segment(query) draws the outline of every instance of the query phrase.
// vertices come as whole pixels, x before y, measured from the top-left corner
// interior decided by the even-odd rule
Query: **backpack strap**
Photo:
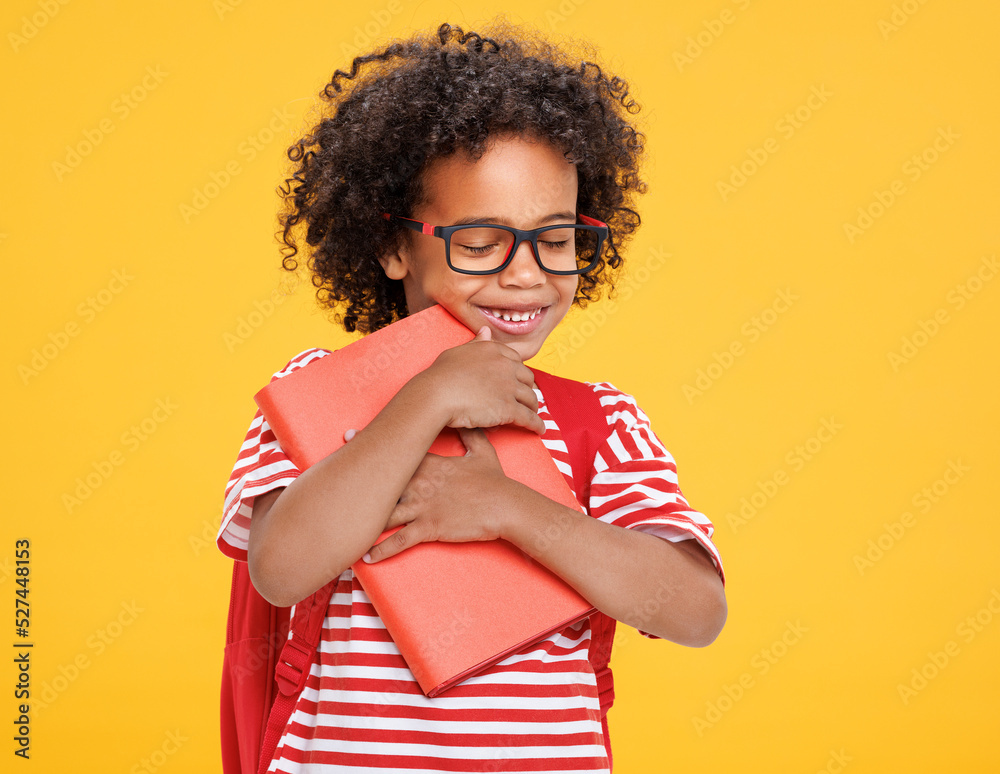
[[[230,602],[221,684],[221,741],[224,774],[254,773],[258,767],[261,742],[266,731],[268,717],[277,689],[273,677],[278,654],[287,638],[289,609],[271,606],[253,587],[245,561],[234,560]]]
[[[592,387],[588,384],[555,376],[533,368],[536,383],[545,396],[547,408],[560,429],[567,447],[577,498],[589,514],[591,470],[600,445],[607,439],[608,425],[604,410]],[[614,701],[613,675],[609,665],[616,623],[615,619],[596,611],[590,618],[592,634],[590,661],[595,674],[600,704],[605,743],[610,767],[611,757],[607,720],[607,713]]]
[[[532,368],[536,383],[543,393],[549,411],[559,428],[567,446],[577,498],[589,513],[590,475],[594,459],[600,446],[608,436],[608,425],[604,411],[592,387],[588,384],[560,377]]]
[[[337,580],[335,579],[309,597],[296,604],[290,623],[289,636],[283,646],[275,668],[275,679],[278,691],[270,712],[260,751],[259,774],[266,774],[279,741],[307,679],[322,636],[322,627]]]

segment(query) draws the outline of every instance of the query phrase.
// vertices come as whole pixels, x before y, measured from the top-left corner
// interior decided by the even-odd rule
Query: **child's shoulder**
[[[628,428],[638,424],[649,425],[649,419],[639,406],[634,396],[618,388],[610,382],[598,381],[584,381],[579,383],[590,388],[598,401],[609,426],[614,426],[621,422]]]
[[[649,426],[649,419],[639,406],[635,397],[631,394],[620,389],[608,382],[595,382],[592,386],[605,412],[609,425],[616,425],[620,422],[629,428],[639,425]]]

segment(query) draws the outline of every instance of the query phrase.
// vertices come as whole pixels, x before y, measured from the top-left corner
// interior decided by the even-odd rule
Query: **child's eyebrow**
[[[498,216],[479,215],[475,215],[459,219],[452,223],[453,226],[476,224],[493,224],[511,227],[515,227],[511,220],[507,218]],[[572,212],[557,212],[541,218],[537,221],[538,225],[549,223],[562,222],[575,223],[577,218],[576,214]]]

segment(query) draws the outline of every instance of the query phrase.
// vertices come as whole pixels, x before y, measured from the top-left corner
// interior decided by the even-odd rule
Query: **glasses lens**
[[[514,235],[502,229],[476,226],[457,230],[452,234],[449,249],[451,263],[456,269],[470,271],[490,271],[499,268],[507,257],[514,240]]]
[[[537,241],[541,265],[548,271],[582,271],[588,269],[595,261],[598,248],[598,233],[587,229],[567,227],[562,227],[547,230],[539,234]]]

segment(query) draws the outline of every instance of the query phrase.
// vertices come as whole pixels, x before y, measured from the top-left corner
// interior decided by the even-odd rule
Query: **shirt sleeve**
[[[289,485],[301,472],[286,456],[271,427],[258,409],[251,423],[226,487],[222,521],[217,538],[217,545],[224,554],[233,559],[246,561],[251,517],[255,498],[266,493]],[[272,376],[272,382],[328,354],[328,350],[310,349],[293,358],[283,369]]]
[[[725,579],[720,553],[711,539],[715,529],[709,519],[689,505],[679,487],[675,461],[651,429],[648,418],[637,405],[635,399],[606,383],[598,383],[594,388],[607,417],[610,433],[599,449],[595,458],[589,500],[591,516],[611,524],[648,533],[672,542],[694,539],[708,553],[724,583]]]

